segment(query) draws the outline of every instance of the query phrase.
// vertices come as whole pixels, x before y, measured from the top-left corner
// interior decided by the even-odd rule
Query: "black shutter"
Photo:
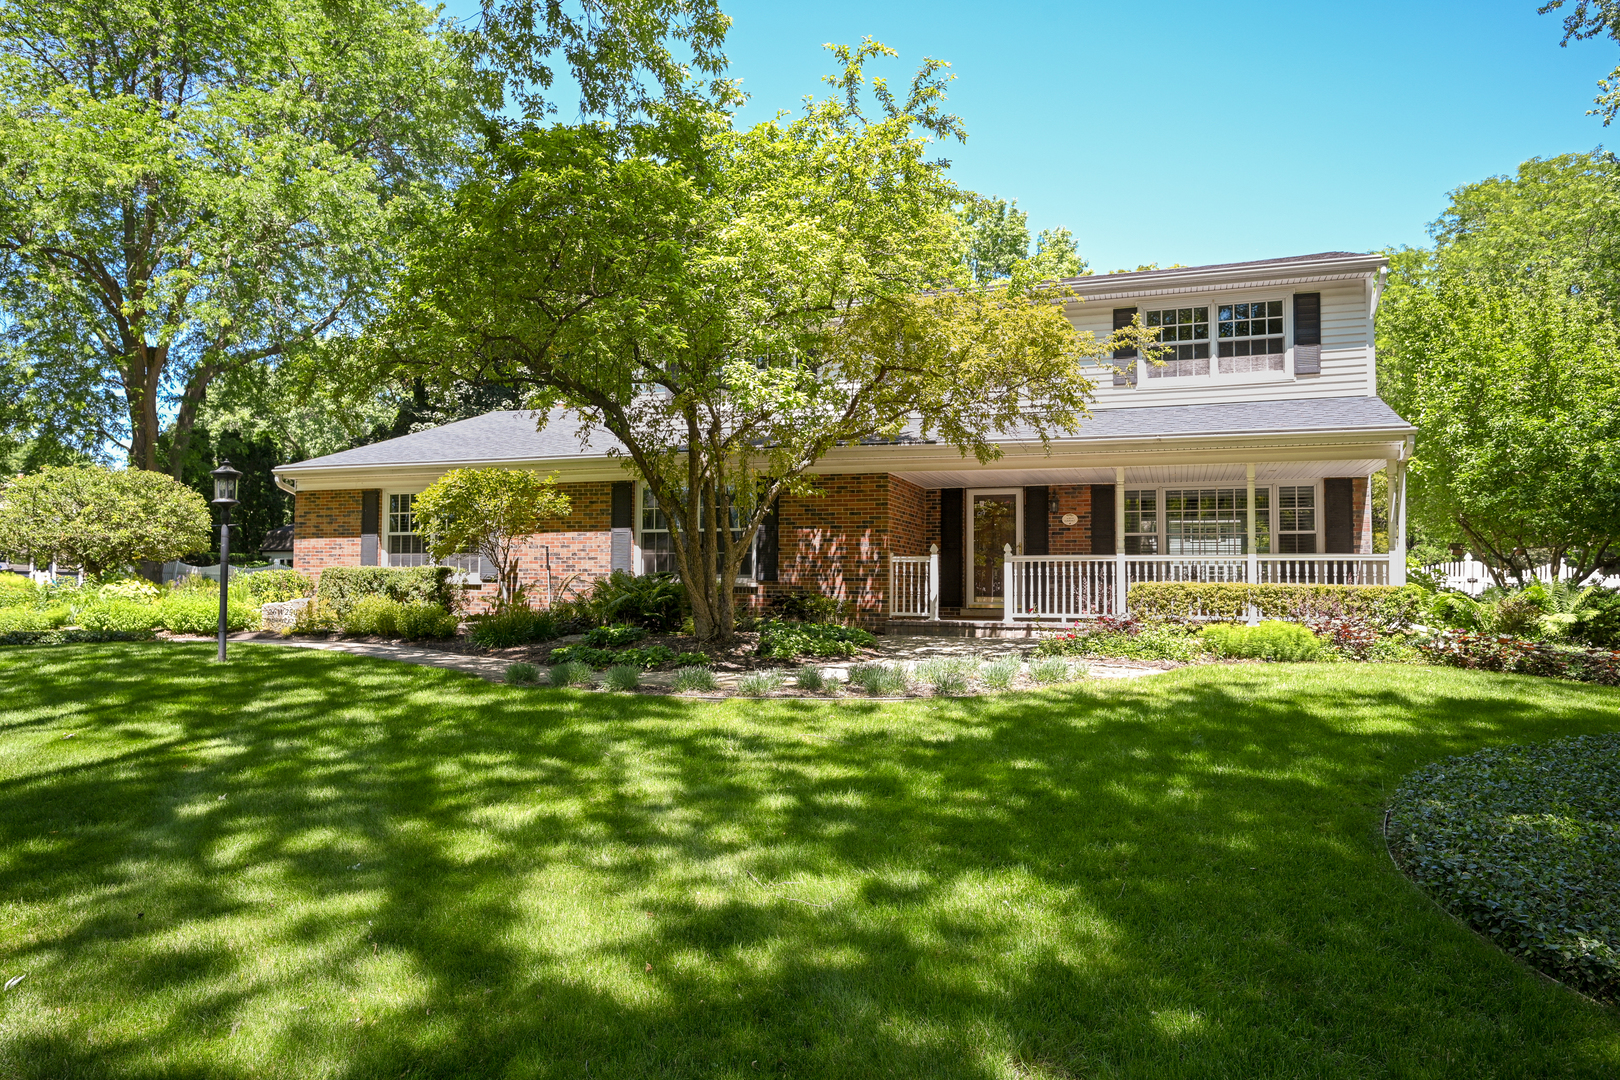
[[[633,487],[631,481],[618,481],[611,484],[611,528],[633,528]]]
[[[361,525],[361,540],[360,563],[364,566],[372,566],[379,565],[379,540],[381,511],[380,504],[381,491],[374,490],[362,490]]]
[[[1115,349],[1112,356],[1115,361],[1130,360],[1130,365],[1116,364],[1116,368],[1125,369],[1115,371],[1113,385],[1118,386],[1134,385],[1136,380],[1136,366],[1134,362],[1139,352],[1133,347]],[[1118,330],[1131,325],[1138,311],[1135,307],[1113,309],[1113,329]]]
[[[1294,296],[1294,316],[1295,374],[1321,374],[1321,298],[1319,293],[1301,293]]]
[[[1115,486],[1111,484],[1093,484],[1091,488],[1091,555],[1116,555],[1114,530],[1115,524]]]
[[[773,502],[769,511],[762,521],[756,536],[756,580],[771,582],[778,581],[779,557],[779,514],[780,504],[778,500]]]
[[[1353,506],[1353,480],[1349,478],[1328,478],[1323,481],[1324,503],[1323,511],[1324,553],[1349,554],[1355,551],[1355,526]]]
[[[964,504],[964,488],[941,490],[940,582],[939,587],[940,605],[951,607],[962,607],[964,602],[964,585],[963,552],[965,537]]]
[[[1024,555],[1049,555],[1048,524],[1048,488],[1044,486],[1024,487]]]

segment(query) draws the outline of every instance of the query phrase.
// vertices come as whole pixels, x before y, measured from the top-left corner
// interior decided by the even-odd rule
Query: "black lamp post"
[[[238,480],[242,474],[226,461],[211,473],[214,480],[214,494],[213,505],[221,507],[220,544],[220,604],[218,628],[218,662],[226,661],[226,646],[229,574],[229,535],[231,508],[237,504]]]

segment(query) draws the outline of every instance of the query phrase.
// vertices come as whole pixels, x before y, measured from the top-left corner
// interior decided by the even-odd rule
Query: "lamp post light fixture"
[[[218,649],[217,660],[223,663],[226,659],[226,650],[229,574],[229,537],[231,508],[238,503],[238,483],[241,473],[232,467],[228,461],[223,461],[211,474],[214,480],[214,497],[212,504],[221,508],[220,543],[220,601],[218,631]]]

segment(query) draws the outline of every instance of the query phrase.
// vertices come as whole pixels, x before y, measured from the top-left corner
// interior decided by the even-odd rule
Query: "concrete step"
[[[1009,625],[994,621],[978,619],[942,619],[937,621],[915,618],[890,618],[884,623],[884,633],[894,635],[980,638],[1037,639],[1041,634],[1059,628],[1056,622],[1040,626],[1024,623]]]

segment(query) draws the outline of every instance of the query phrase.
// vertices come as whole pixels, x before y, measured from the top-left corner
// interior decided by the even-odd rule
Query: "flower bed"
[[[1620,732],[1526,746],[1497,748],[1432,764],[1403,780],[1390,806],[1390,850],[1403,870],[1446,909],[1535,967],[1594,996],[1620,1005]]]
[[[1546,676],[1607,685],[1620,685],[1620,650],[1593,649],[1531,641],[1509,636],[1461,631],[1444,631],[1417,646],[1432,663],[1463,668]]]

